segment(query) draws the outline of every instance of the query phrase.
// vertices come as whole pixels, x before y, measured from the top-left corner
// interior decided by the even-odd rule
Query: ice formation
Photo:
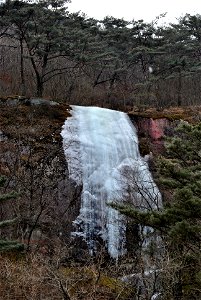
[[[161,205],[161,197],[149,171],[147,163],[140,155],[138,147],[138,140],[136,130],[125,113],[96,107],[90,107],[72,106],[71,113],[73,117],[68,117],[62,129],[63,145],[68,165],[70,177],[78,185],[82,185],[82,190],[80,214],[74,222],[75,226],[74,235],[82,236],[88,244],[89,250],[92,253],[96,251],[98,240],[103,240],[111,257],[116,258],[125,253],[126,249],[125,244],[125,233],[126,227],[124,217],[115,210],[107,205],[110,202],[131,202],[140,209],[158,209]]]

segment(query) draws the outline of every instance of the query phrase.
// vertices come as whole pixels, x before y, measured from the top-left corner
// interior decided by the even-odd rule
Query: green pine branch
[[[0,223],[0,228],[5,228],[3,227],[9,226],[15,224],[18,220],[18,218],[16,218],[14,219],[2,221]]]
[[[19,193],[12,191],[12,192],[0,195],[0,202],[1,202],[11,199],[16,199],[19,195]]]
[[[12,241],[4,240],[0,240],[0,252],[14,251],[20,251],[24,250],[24,246],[23,244],[18,242],[19,241]]]

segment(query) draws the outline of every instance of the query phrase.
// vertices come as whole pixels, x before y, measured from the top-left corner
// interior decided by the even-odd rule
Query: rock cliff
[[[64,154],[61,135],[61,128],[69,114],[68,106],[63,104],[58,104],[55,102],[42,99],[28,99],[15,97],[0,100],[0,174],[7,176],[7,189],[16,190],[20,194],[14,214],[18,216],[19,222],[14,234],[21,241],[30,245],[41,241],[47,244],[47,249],[53,249],[55,241],[64,241],[70,245],[70,233],[72,230],[72,223],[76,218],[79,212],[81,187],[75,186],[75,183],[69,179],[68,168]],[[138,111],[133,111],[129,113],[130,118],[137,127],[140,144],[140,150],[142,155],[157,155],[164,150],[164,135],[173,135],[175,127],[181,118],[196,122],[200,117],[199,110],[192,109],[188,109],[159,112],[151,110],[142,112]],[[1,216],[6,218],[6,211]]]

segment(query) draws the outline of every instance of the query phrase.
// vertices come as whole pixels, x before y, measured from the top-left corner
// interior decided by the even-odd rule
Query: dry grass
[[[133,291],[129,286],[117,279],[108,276],[99,272],[98,266],[94,265],[83,267],[71,267],[73,268],[58,267],[55,261],[50,263],[44,256],[38,255],[30,255],[17,260],[16,257],[0,256],[0,266],[1,270],[0,277],[0,299],[5,300],[47,300],[55,300],[59,299],[72,300],[77,300],[81,299],[90,300],[110,300],[115,299],[124,300],[133,299]]]
[[[18,300],[23,300],[27,299],[31,300],[42,299],[62,299],[62,298],[58,290],[54,285],[52,279],[49,275],[45,266],[37,256],[35,256],[28,260],[24,259],[18,260],[16,261],[7,257],[1,257],[0,264],[1,271],[0,276],[0,291],[1,299],[8,300],[13,299]]]
[[[147,118],[158,119],[165,118],[169,120],[178,120],[182,119],[187,121],[191,123],[196,123],[201,121],[201,106],[184,106],[182,107],[170,107],[165,109],[159,110],[155,108],[140,107],[134,107],[130,112],[129,110],[129,115],[134,116],[138,116]]]

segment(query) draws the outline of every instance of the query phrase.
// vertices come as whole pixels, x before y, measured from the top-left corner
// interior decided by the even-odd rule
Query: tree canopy
[[[178,24],[170,24],[166,26],[158,26],[157,21],[149,23],[142,20],[128,21],[107,16],[102,20],[96,20],[81,13],[69,13],[67,6],[68,1],[54,1],[50,0],[34,1],[23,1],[11,0],[0,4],[0,47],[1,61],[0,84],[4,93],[10,93],[54,97],[75,101],[82,98],[87,98],[100,103],[104,99],[127,102],[128,98],[132,105],[145,104],[159,106],[166,106],[170,104],[178,105],[198,102],[200,98],[199,82],[200,66],[200,47],[201,15],[192,16],[187,14],[179,20]]]

